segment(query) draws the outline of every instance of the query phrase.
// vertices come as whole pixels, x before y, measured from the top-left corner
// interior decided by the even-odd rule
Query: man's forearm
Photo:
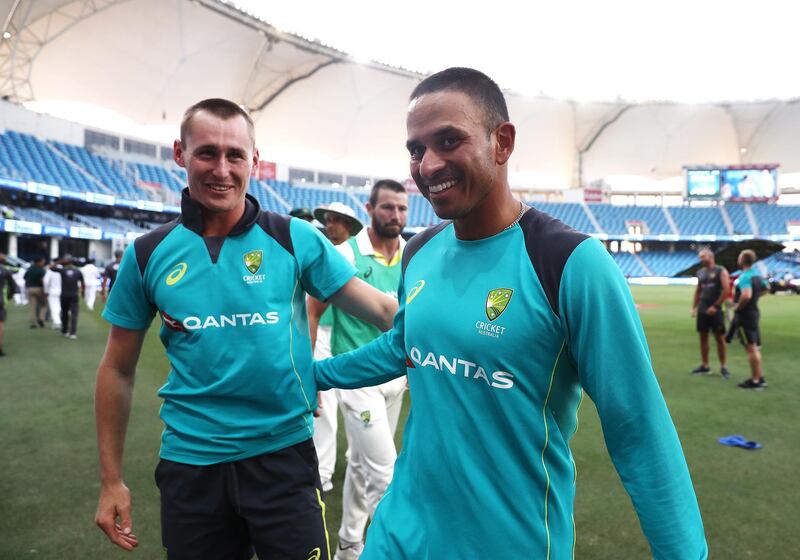
[[[98,370],[95,397],[95,410],[97,435],[100,466],[100,478],[102,484],[112,484],[122,480],[122,461],[124,444],[130,412],[133,390],[133,375],[127,375],[113,368],[101,365]]]
[[[319,391],[334,388],[351,389],[381,384],[406,374],[406,365],[404,349],[394,331],[390,331],[358,349],[335,357],[314,363],[313,368]]]

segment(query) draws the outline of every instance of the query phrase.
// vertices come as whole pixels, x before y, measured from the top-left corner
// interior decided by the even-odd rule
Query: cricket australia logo
[[[506,327],[494,324],[492,323],[501,316],[508,306],[513,294],[513,290],[508,288],[498,288],[489,291],[485,304],[485,312],[488,322],[477,320],[475,326],[479,334],[493,338],[499,338],[504,334]]]
[[[493,321],[499,317],[505,310],[510,302],[513,292],[513,290],[505,288],[499,288],[490,291],[487,296],[486,305],[486,315],[489,321]]]
[[[243,254],[243,260],[245,268],[250,274],[243,276],[243,280],[248,284],[259,284],[264,281],[265,275],[263,274],[258,274],[263,262],[263,250],[253,250]]]

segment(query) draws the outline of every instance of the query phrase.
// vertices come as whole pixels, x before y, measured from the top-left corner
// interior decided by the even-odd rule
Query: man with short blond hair
[[[132,530],[131,495],[122,478],[122,459],[136,365],[146,331],[156,313],[161,316],[160,336],[172,369],[158,395],[164,399],[160,414],[165,426],[155,478],[161,494],[162,541],[168,558],[249,559],[255,553],[261,558],[331,559],[313,441],[312,414],[317,405],[304,293],[335,304],[383,328],[389,328],[397,303],[354,277],[355,271],[311,225],[302,220],[261,210],[255,198],[247,194],[250,177],[259,160],[251,117],[233,101],[209,98],[187,109],[181,127],[181,138],[174,143],[174,162],[186,169],[188,186],[182,193],[180,217],[142,236],[127,248],[103,315],[111,324],[107,347],[98,369],[95,402],[101,486],[95,522],[113,543],[129,551],[139,543]]]

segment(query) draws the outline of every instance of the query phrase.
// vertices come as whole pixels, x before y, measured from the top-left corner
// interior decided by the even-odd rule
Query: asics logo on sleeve
[[[425,286],[425,280],[420,280],[414,284],[414,285],[409,291],[406,298],[406,304],[409,304],[422,290]]]
[[[165,282],[169,286],[173,286],[181,280],[185,274],[188,268],[187,262],[179,262],[176,266],[170,273],[166,278]]]

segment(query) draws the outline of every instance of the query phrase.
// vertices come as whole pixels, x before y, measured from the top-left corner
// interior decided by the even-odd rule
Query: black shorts
[[[716,314],[710,315],[701,310],[698,310],[697,319],[697,331],[702,333],[711,331],[715,334],[725,334],[724,314],[719,309]]]
[[[309,440],[275,452],[237,461],[205,466],[190,465],[162,459],[156,469],[155,478],[161,493],[162,542],[169,559],[226,560],[249,560],[255,551],[259,558],[294,560],[331,560],[316,452],[313,441]]]
[[[736,332],[741,342],[746,345],[753,344],[757,346],[761,346],[760,330],[759,325],[759,319],[756,317],[743,317],[738,319],[738,322]]]
[[[4,307],[0,307],[0,322],[5,322],[7,317],[7,312],[5,308]],[[0,297],[2,297],[2,294],[0,294]]]

